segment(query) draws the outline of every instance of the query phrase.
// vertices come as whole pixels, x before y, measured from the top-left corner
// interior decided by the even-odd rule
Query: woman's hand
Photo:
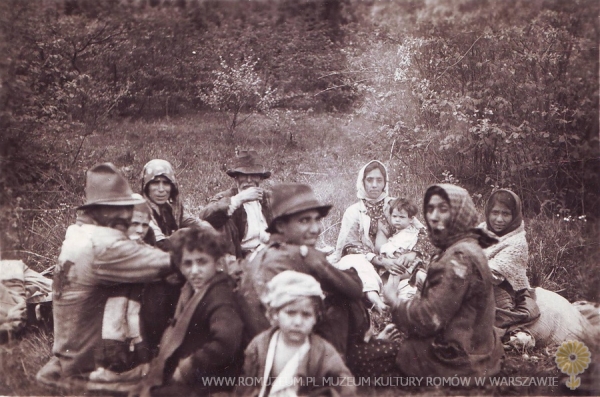
[[[396,341],[400,339],[400,334],[396,326],[392,323],[386,325],[384,329],[374,338],[378,340],[392,341]]]
[[[406,272],[406,268],[401,265],[399,259],[395,259],[385,258],[380,255],[377,256],[372,259],[372,264],[383,267],[392,274],[401,275]]]
[[[398,303],[398,296],[397,292],[399,283],[399,278],[395,277],[390,277],[387,283],[383,285],[382,293],[387,304],[392,308]]]
[[[416,286],[419,291],[421,291],[424,284],[426,280],[427,274],[425,270],[420,268],[419,268],[415,276],[415,288]]]
[[[412,252],[405,253],[394,259],[394,262],[399,266],[400,266],[406,270],[410,267],[411,263],[415,260],[417,256],[416,252]]]

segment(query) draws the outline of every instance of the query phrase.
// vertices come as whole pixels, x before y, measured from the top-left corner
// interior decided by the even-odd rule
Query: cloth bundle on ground
[[[535,300],[539,308],[540,314],[539,318],[528,324],[521,326],[530,332],[536,341],[536,346],[543,346],[561,343],[568,340],[578,340],[583,342],[600,340],[600,324],[598,308],[592,304],[587,302],[578,302],[573,304],[563,297],[558,294],[540,287],[535,288]]]
[[[0,332],[14,332],[18,331],[24,327],[27,319],[27,314],[26,303],[35,303],[48,302],[52,300],[52,280],[31,269],[22,260],[0,260]]]

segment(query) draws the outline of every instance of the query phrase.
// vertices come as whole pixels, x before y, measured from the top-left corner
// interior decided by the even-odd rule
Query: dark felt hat
[[[272,233],[276,232],[274,226],[276,220],[284,216],[292,215],[307,210],[318,210],[323,217],[327,215],[332,207],[332,205],[320,203],[310,186],[304,184],[294,183],[278,184],[272,188],[271,203],[273,218],[266,231]]]
[[[264,179],[271,177],[271,172],[265,169],[263,165],[260,162],[257,152],[253,150],[243,151],[239,151],[236,156],[233,167],[227,170],[226,173],[231,177],[235,177],[236,174],[255,174],[259,175]]]
[[[145,202],[144,197],[140,198],[135,196],[128,182],[116,167],[111,163],[104,163],[96,165],[87,171],[85,192],[86,194],[86,202],[77,209],[81,209],[96,205],[121,206],[126,206],[140,204]]]

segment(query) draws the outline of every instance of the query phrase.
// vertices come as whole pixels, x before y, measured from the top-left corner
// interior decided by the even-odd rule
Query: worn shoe
[[[36,375],[36,381],[47,387],[69,390],[73,394],[79,394],[79,392],[85,390],[85,386],[86,380],[78,377],[71,377],[63,378],[62,369],[59,359],[56,357],[52,357],[38,372]]]

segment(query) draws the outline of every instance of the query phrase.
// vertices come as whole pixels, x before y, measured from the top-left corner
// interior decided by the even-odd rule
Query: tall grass
[[[37,171],[42,177],[37,184],[27,185],[13,202],[10,217],[13,226],[10,231],[18,242],[18,249],[3,253],[3,257],[18,257],[38,271],[55,263],[67,226],[75,220],[75,207],[84,201],[85,170],[98,162],[111,161],[121,168],[129,180],[134,191],[141,190],[140,174],[144,163],[155,158],[164,158],[174,165],[184,202],[191,214],[197,213],[212,195],[233,185],[233,180],[225,174],[237,147],[256,149],[274,175],[264,183],[268,187],[283,181],[307,183],[312,186],[321,201],[333,204],[333,209],[323,221],[324,230],[319,244],[335,245],[343,211],[357,200],[355,187],[358,170],[369,160],[378,159],[386,164],[389,171],[391,195],[410,197],[421,209],[423,192],[430,183],[448,181],[449,175],[434,175],[419,158],[392,149],[394,142],[384,134],[379,134],[367,120],[349,117],[305,112],[287,112],[286,116],[292,118],[285,126],[285,131],[271,119],[257,115],[241,126],[232,138],[218,117],[211,113],[162,121],[146,122],[142,121],[113,123],[84,137],[74,132],[63,141],[56,141],[50,152],[56,154],[53,169]],[[550,219],[539,216],[525,221],[530,247],[530,275],[532,283],[559,292],[571,300],[597,298],[600,276],[597,227],[590,222]],[[52,339],[51,334],[40,331],[26,334],[21,342],[0,347],[0,394],[39,395],[51,392],[35,384],[35,373],[49,357]],[[475,390],[468,394],[514,394],[514,390]],[[513,363],[508,366],[508,374],[520,365]],[[448,390],[429,390],[434,394],[445,394]],[[478,206],[484,206],[480,196],[475,196]],[[379,395],[391,395],[389,390]]]
[[[591,300],[598,300],[598,288],[600,264],[597,224],[585,220],[559,217],[551,218],[538,216],[528,220],[526,224],[527,238],[529,245],[529,275],[532,285],[543,287],[561,294],[571,301],[586,299]]]
[[[41,329],[33,329],[28,332],[19,340],[12,340],[8,343],[0,346],[0,395],[18,395],[22,396],[45,395],[54,395],[56,391],[47,389],[35,382],[35,376],[38,370],[48,361],[51,356],[51,350],[53,339],[52,333]]]

